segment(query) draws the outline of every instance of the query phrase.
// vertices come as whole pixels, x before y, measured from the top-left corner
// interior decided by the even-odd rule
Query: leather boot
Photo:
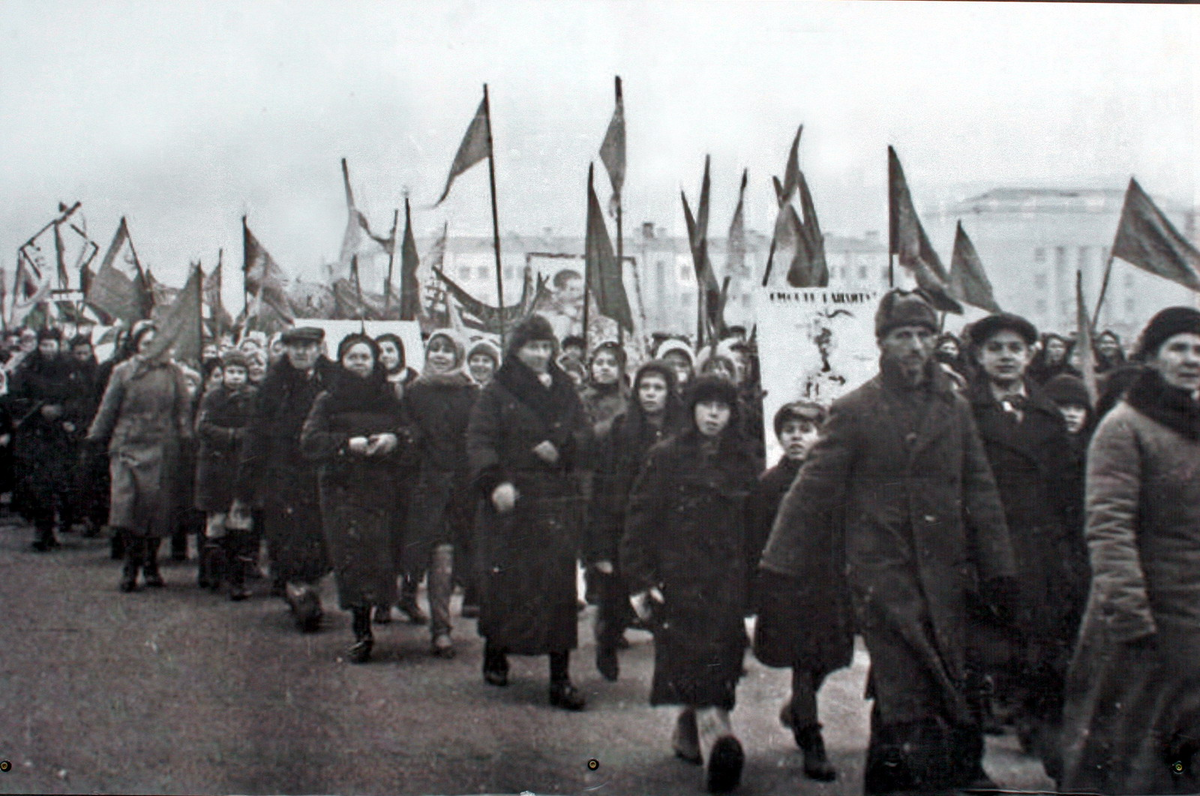
[[[124,558],[124,566],[119,587],[122,592],[133,592],[138,590],[137,579],[142,563],[142,538],[125,535],[122,547]]]
[[[802,728],[793,728],[794,737],[804,756],[803,768],[806,776],[817,781],[834,781],[837,776],[836,770],[828,759],[821,731],[821,725],[817,724]]]
[[[205,537],[202,542],[200,550],[197,581],[199,586],[214,591],[219,590],[224,576],[226,557],[226,541],[228,537],[214,539]]]
[[[232,531],[225,537],[226,547],[226,567],[229,584],[229,599],[236,602],[247,599],[249,595],[245,585],[247,566],[249,555],[247,534],[243,531]]]
[[[431,619],[431,651],[435,656],[443,658],[453,658],[455,654],[454,647],[450,637],[452,628],[450,610],[450,605],[453,588],[453,547],[449,545],[439,545],[434,549],[428,576],[428,595]]]
[[[569,651],[554,652],[549,654],[550,674],[550,681],[549,700],[551,705],[565,710],[580,711],[586,707],[586,697],[571,683],[569,675]]]
[[[685,707],[678,716],[672,736],[672,747],[675,755],[684,761],[698,765],[702,764],[703,760],[700,749],[695,709],[691,707]]]
[[[494,686],[503,687],[508,685],[509,666],[506,653],[502,650],[495,647],[489,642],[485,642],[483,661],[483,676],[486,683]]]
[[[726,793],[737,787],[744,763],[744,753],[739,740],[733,735],[727,711],[717,707],[705,707],[696,709],[697,729],[700,749],[705,768],[706,789],[711,793]]]
[[[371,626],[371,609],[367,607],[357,607],[352,610],[352,628],[355,640],[347,651],[347,658],[351,663],[360,664],[369,662],[373,646],[373,636]]]
[[[420,608],[416,598],[419,585],[419,578],[406,574],[403,579],[400,596],[397,607],[408,619],[411,624],[418,625],[424,625],[428,623],[428,618]]]
[[[158,537],[146,537],[142,539],[143,547],[143,573],[145,585],[152,588],[162,588],[165,584],[159,570],[157,557],[161,541]]]

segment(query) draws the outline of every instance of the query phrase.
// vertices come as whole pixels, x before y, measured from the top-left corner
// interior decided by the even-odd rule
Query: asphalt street
[[[669,742],[675,711],[647,704],[654,645],[648,633],[630,630],[619,682],[607,683],[595,671],[591,608],[580,614],[580,649],[572,657],[572,676],[590,701],[585,713],[571,714],[547,705],[547,658],[513,658],[508,688],[488,687],[480,676],[482,645],[473,621],[459,618],[455,599],[457,658],[446,662],[428,654],[428,630],[399,621],[376,629],[375,660],[359,667],[341,659],[350,638],[349,615],[337,610],[331,580],[322,587],[327,616],[322,632],[303,636],[293,629],[285,606],[258,580],[252,599],[236,604],[195,587],[195,562],[164,565],[167,588],[130,594],[117,592],[119,565],[108,558],[107,540],[64,535],[62,548],[46,555],[30,551],[32,532],[10,516],[0,518],[0,602],[5,629],[0,664],[0,762],[0,793],[308,794],[702,794],[700,769],[673,758]],[[776,717],[789,687],[789,671],[765,668],[749,654],[732,721],[748,755],[740,794],[860,794],[869,705],[862,697],[868,657],[860,648],[853,667],[831,676],[820,695],[825,737],[840,779],[827,785],[804,779],[800,754]],[[1052,787],[1036,761],[1021,754],[1014,737],[990,737],[986,767],[996,781],[1011,790],[1038,791]]]

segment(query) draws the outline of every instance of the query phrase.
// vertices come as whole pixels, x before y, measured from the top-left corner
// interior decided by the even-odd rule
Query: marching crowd
[[[678,757],[701,766],[707,790],[723,793],[738,785],[746,753],[730,722],[747,645],[764,665],[791,669],[792,695],[780,711],[816,781],[837,778],[824,749],[816,695],[828,674],[850,664],[856,634],[870,653],[871,726],[865,773],[866,793],[996,789],[984,768],[985,734],[1011,729],[1064,791],[1159,793],[1200,791],[1200,311],[1174,306],[1154,315],[1130,353],[1110,331],[1095,338],[1096,392],[1082,378],[1092,359],[1068,336],[1044,334],[1016,314],[993,314],[950,336],[922,294],[892,290],[874,316],[880,372],[830,406],[796,400],[766,420],[784,455],[765,472],[763,398],[754,341],[739,330],[698,353],[683,339],[656,338],[653,360],[632,364],[622,343],[558,339],[548,321],[535,314],[507,332],[504,349],[442,329],[427,336],[421,362],[411,362],[399,336],[353,333],[333,345],[315,326],[213,342],[194,366],[173,361],[146,320],[119,336],[112,359],[98,364],[90,339],[50,329],[13,331],[3,354],[7,394],[0,402],[0,489],[34,529],[34,550],[52,551],[59,533],[109,534],[123,592],[164,585],[158,564],[163,539],[181,560],[196,537],[199,585],[244,601],[264,547],[272,591],[286,601],[302,633],[321,626],[320,580],[333,572],[340,607],[353,617],[349,661],[369,662],[375,641],[371,625],[391,621],[393,608],[429,630],[432,655],[454,657],[451,594],[463,589],[462,616],[478,618],[486,683],[507,686],[510,655],[548,656],[550,704],[582,711],[586,699],[570,680],[570,654],[578,645],[577,566],[586,566],[589,600],[596,603],[595,664],[604,679],[616,681],[628,627],[650,630],[656,642],[650,704],[680,707],[671,745]],[[417,603],[423,580],[429,612]]]

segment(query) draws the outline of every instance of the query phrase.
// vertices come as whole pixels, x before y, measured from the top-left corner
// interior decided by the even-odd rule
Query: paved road
[[[167,589],[127,595],[117,592],[118,565],[107,558],[107,542],[65,535],[63,549],[45,556],[28,551],[31,531],[0,518],[0,602],[6,627],[0,657],[0,757],[13,765],[0,779],[2,793],[480,794],[530,791],[542,794],[700,794],[699,770],[673,758],[668,743],[674,712],[647,705],[653,647],[648,633],[632,632],[619,683],[605,683],[593,669],[590,609],[581,616],[581,650],[572,658],[572,676],[590,700],[587,712],[572,715],[546,705],[546,658],[514,658],[509,688],[489,688],[480,677],[482,646],[471,621],[456,619],[459,656],[451,662],[429,657],[426,631],[400,622],[378,629],[375,663],[353,666],[339,659],[349,639],[349,615],[330,609],[324,631],[303,637],[292,629],[283,603],[262,593],[238,605],[194,587],[194,564],[164,566]],[[788,672],[765,668],[749,656],[733,722],[749,754],[740,794],[859,794],[869,705],[861,699],[867,660],[860,650],[853,667],[830,678],[820,697],[828,744],[841,776],[835,784],[817,784],[802,778],[800,756],[776,716],[788,688]],[[1037,791],[1051,787],[1035,761],[1020,755],[1013,737],[989,738],[988,770],[1007,788]],[[333,606],[332,583],[325,583],[326,606]]]

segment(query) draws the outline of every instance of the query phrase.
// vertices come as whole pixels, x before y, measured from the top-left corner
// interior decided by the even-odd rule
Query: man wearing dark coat
[[[1061,768],[1058,738],[1064,681],[1087,590],[1088,567],[1082,531],[1082,477],[1061,411],[1027,375],[1038,331],[1025,318],[1001,312],[973,324],[970,340],[982,374],[968,394],[975,419],[1003,504],[1017,566],[1020,596],[1012,623],[998,623],[988,610],[972,612],[972,635],[980,647],[983,671],[993,679],[995,693],[1011,701],[1022,744],[1041,757],[1049,777],[1060,779]]]
[[[235,512],[252,505],[261,505],[272,568],[277,584],[282,583],[298,627],[305,632],[318,629],[323,615],[316,583],[332,570],[324,540],[315,463],[304,458],[300,448],[301,429],[318,394],[330,387],[334,366],[319,350],[325,333],[320,328],[300,327],[287,330],[282,337],[287,355],[271,368],[258,393],[254,414],[244,441],[235,496],[240,504]]]
[[[1006,611],[1015,589],[1013,553],[996,487],[966,401],[952,390],[932,357],[938,324],[935,311],[921,295],[893,289],[882,298],[874,323],[881,355],[879,375],[836,402],[808,459],[782,503],[760,564],[770,572],[803,579],[822,577],[832,566],[845,572],[856,620],[872,661],[867,692],[874,699],[864,785],[865,793],[930,792],[985,783],[976,749],[983,739],[966,691],[967,607],[970,592],[979,591],[987,604]]]

